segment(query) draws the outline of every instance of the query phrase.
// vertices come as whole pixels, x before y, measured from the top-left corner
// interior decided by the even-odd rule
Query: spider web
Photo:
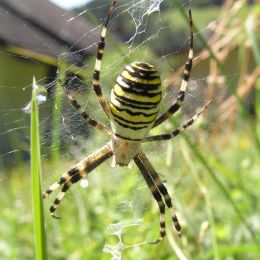
[[[165,34],[176,25],[166,23],[161,14],[161,5],[168,1],[158,0],[134,0],[118,2],[115,11],[110,23],[108,37],[108,48],[105,52],[101,75],[101,84],[106,95],[108,97],[115,78],[122,70],[125,64],[135,60],[142,54],[141,60],[150,60],[151,53],[149,49],[151,45],[157,45],[157,58],[153,61],[160,71],[162,79],[164,79],[174,72],[182,72],[183,65],[187,57],[187,51],[182,54],[184,49],[187,49],[189,36],[187,27],[187,35],[184,42],[173,51],[159,46],[161,33]],[[49,185],[53,180],[53,173],[57,177],[75,162],[80,160],[100,147],[107,139],[100,134],[89,128],[71,106],[60,90],[55,94],[61,98],[62,106],[59,121],[60,126],[55,130],[52,126],[58,107],[53,107],[55,96],[52,91],[57,81],[49,81],[47,76],[35,79],[42,87],[38,97],[41,115],[40,120],[42,156],[44,162],[48,162],[51,155],[55,150],[52,145],[53,139],[59,139],[59,150],[61,151],[59,161],[68,163],[56,163],[54,172],[44,172],[48,180],[43,183]],[[24,162],[29,166],[29,127],[30,99],[31,83],[24,86],[13,84],[9,85],[0,85],[1,89],[10,96],[23,96],[22,99],[1,108],[2,126],[0,134],[1,139],[12,139],[14,143],[1,151],[0,162],[2,166],[0,178],[5,179],[8,175],[8,169],[16,166],[17,162]],[[85,84],[79,83],[78,77],[74,76],[70,79],[78,84],[75,96],[79,101],[95,119],[109,125],[102,113],[101,109],[97,103],[91,87],[91,74],[93,70],[95,56],[84,62],[86,63],[81,67],[88,72],[88,76],[85,80]],[[127,246],[122,240],[122,233],[125,228],[131,226],[132,228],[140,225],[140,220],[134,217],[127,222],[121,222],[110,226],[110,233],[118,238],[118,242],[115,246],[108,243],[104,246],[104,252],[112,255],[114,259],[121,259],[122,252],[128,248],[140,246],[142,242]],[[185,105],[185,110],[188,115],[194,114],[195,109],[202,104],[207,91],[206,78],[202,76],[198,79],[191,79]],[[117,29],[119,19],[125,19],[132,29],[127,38],[122,39],[123,47],[119,51],[124,51],[110,60],[110,53],[115,47],[110,41],[114,36],[110,35]],[[172,81],[171,86],[166,88],[164,80],[163,81],[165,90],[162,107],[164,111],[176,96],[181,82],[181,77],[176,73],[176,77]],[[79,17],[97,10],[107,10],[110,1],[97,1],[96,7],[77,12],[65,19],[64,26]],[[138,200],[133,203],[128,194],[115,195],[114,203],[120,205],[118,210],[132,212]],[[75,39],[75,44],[85,37],[95,37],[100,34],[101,24],[99,20],[97,25],[83,35],[81,39]],[[78,57],[78,51],[74,52],[72,48],[62,51],[57,60],[61,63],[69,57]],[[112,174],[105,181],[109,183],[116,182],[118,173],[124,179],[123,174],[127,169],[111,169]],[[40,61],[35,60],[28,56],[23,55],[22,59],[33,64],[40,65]],[[162,149],[162,157],[167,158],[170,147],[160,144]],[[174,66],[169,61],[168,57],[177,55],[178,65]],[[148,150],[152,155],[159,144],[152,144]],[[89,188],[88,180],[81,183],[83,189]],[[76,64],[72,64],[66,69],[75,71]],[[147,189],[145,185],[137,184],[139,190]],[[91,174],[91,181],[97,182],[98,178]],[[19,55],[9,52],[8,56],[15,58]],[[183,6],[188,7],[190,1],[184,1]],[[87,48],[96,47],[96,41]],[[67,17],[68,13],[64,11],[61,16]],[[155,21],[156,26],[148,26]],[[136,184],[142,180],[139,176]],[[34,37],[41,37],[37,33]],[[81,68],[75,72],[80,73]],[[174,10],[175,6],[170,6]],[[104,16],[100,19],[104,21]],[[137,191],[132,190],[133,194]]]
[[[131,5],[127,10],[131,17],[135,27],[135,32],[131,38],[129,39],[127,43],[129,43],[133,42],[136,36],[145,32],[147,23],[150,15],[155,12],[159,13],[160,9],[160,5],[163,1],[164,0],[160,0],[140,1],[136,0],[131,3]]]

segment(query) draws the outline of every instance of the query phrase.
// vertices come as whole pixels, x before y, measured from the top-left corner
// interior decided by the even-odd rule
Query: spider
[[[56,197],[50,209],[51,215],[56,218],[55,212],[69,188],[109,158],[113,157],[115,163],[121,166],[126,166],[133,160],[139,169],[153,196],[158,205],[160,213],[160,234],[158,239],[149,243],[154,244],[160,242],[166,236],[165,209],[165,203],[168,208],[174,225],[178,235],[181,236],[181,227],[173,207],[170,196],[165,186],[160,179],[158,174],[142,150],[141,144],[145,142],[168,140],[175,137],[194,123],[201,113],[206,109],[210,102],[203,106],[200,111],[181,125],[170,133],[152,136],[147,136],[151,129],[158,126],[164,122],[179,110],[184,101],[186,90],[192,67],[193,55],[193,27],[191,10],[189,7],[189,20],[190,34],[188,58],[184,68],[183,77],[178,96],[176,100],[168,110],[158,117],[162,93],[161,81],[158,72],[154,66],[142,61],[138,62],[134,62],[126,66],[123,72],[118,76],[115,84],[111,92],[110,102],[108,104],[103,94],[100,84],[100,72],[108,24],[113,11],[115,7],[116,1],[112,1],[100,37],[93,76],[93,88],[96,94],[98,101],[110,123],[110,129],[93,119],[89,115],[78,103],[68,91],[65,85],[63,85],[64,91],[71,103],[86,121],[90,125],[109,136],[111,140],[95,152],[87,157],[71,168],[64,174],[42,194],[43,198],[47,197],[55,190],[62,186],[61,190]]]

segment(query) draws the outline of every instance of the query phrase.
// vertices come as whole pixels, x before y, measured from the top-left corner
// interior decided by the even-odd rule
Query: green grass
[[[35,255],[37,260],[42,260],[47,259],[46,244],[46,240],[44,222],[44,217],[42,201],[41,192],[41,161],[40,144],[39,121],[39,116],[37,100],[37,93],[38,87],[36,83],[35,79],[33,79],[32,89],[31,110],[31,178],[32,196],[33,218],[34,231],[35,249]]]
[[[259,159],[254,152],[254,145],[250,140],[247,127],[242,125],[235,132],[228,132],[228,140],[215,136],[213,140],[201,133],[202,129],[197,125],[187,133],[207,160],[207,162],[226,188],[233,201],[231,205],[226,196],[205,169],[205,165],[201,164],[185,141],[181,137],[167,144],[174,147],[172,155],[166,145],[161,145],[160,161],[155,151],[156,144],[147,145],[144,149],[156,168],[165,178],[183,227],[182,242],[175,236],[174,230],[168,217],[168,234],[166,240],[156,246],[143,245],[122,251],[123,258],[134,259],[139,257],[143,259],[176,259],[176,244],[187,259],[212,259],[232,257],[236,259],[256,259],[259,254],[258,248],[244,224],[233,209],[233,204],[237,206],[250,227],[254,229],[255,236],[259,236],[259,229],[257,228],[260,197],[260,184],[258,179]],[[77,185],[68,193],[57,213],[62,219],[57,221],[49,216],[48,209],[54,198],[54,195],[44,201],[46,216],[46,229],[48,236],[48,255],[50,259],[66,259],[70,257],[77,259],[110,259],[109,255],[101,253],[105,243],[115,244],[119,241],[117,237],[109,234],[108,227],[111,223],[135,222],[135,218],[144,218],[143,223],[123,229],[122,241],[129,246],[140,242],[153,240],[157,237],[159,230],[158,220],[159,216],[157,206],[136,168],[110,168],[110,162],[106,162],[89,176],[89,186],[85,189]],[[30,178],[21,174],[27,170],[25,166],[20,172],[13,171],[8,181],[5,182],[0,192],[1,197],[6,197],[2,204],[3,210],[0,215],[5,224],[1,228],[3,235],[0,241],[7,241],[15,259],[34,259],[32,224],[30,201]],[[54,176],[48,173],[54,172],[52,166],[48,161],[43,160],[44,170],[49,175],[44,175],[44,187],[46,187],[74,163],[60,159],[59,168],[54,170],[61,173]],[[88,144],[93,149],[98,148],[103,141],[97,133]],[[207,142],[214,143],[214,149],[208,146]],[[228,149],[224,149],[226,142],[228,142]],[[171,160],[166,164],[167,156]],[[1,257],[7,256],[1,251]]]
[[[237,216],[223,193],[209,175],[185,141],[180,138],[168,143],[174,150],[174,155],[169,155],[164,144],[161,148],[160,161],[155,151],[156,145],[147,145],[145,149],[156,168],[167,180],[167,185],[172,195],[183,226],[183,244],[174,234],[174,230],[168,217],[168,237],[159,246],[152,246],[144,245],[123,251],[122,256],[131,259],[139,257],[143,259],[159,258],[164,259],[174,258],[177,244],[182,253],[190,259],[211,259],[218,254],[221,258],[232,257],[236,259],[257,259],[259,252],[248,231],[244,228],[244,224]],[[144,222],[138,225],[124,229],[122,239],[125,244],[133,244],[144,241],[149,241],[156,238],[159,230],[158,219],[158,209],[136,168],[130,169],[117,167],[113,169],[108,161],[92,173],[88,179],[90,183],[86,190],[77,185],[70,191],[64,200],[58,214],[63,218],[59,220],[52,219],[47,213],[46,219],[48,254],[50,259],[65,259],[72,257],[91,259],[110,259],[109,255],[101,253],[105,243],[115,244],[119,241],[115,236],[109,235],[107,228],[112,223],[129,221],[134,223],[134,219],[144,217]],[[228,140],[215,136],[213,140],[197,133],[203,130],[196,126],[186,134],[190,136],[197,136],[199,140],[191,139],[207,158],[207,162],[225,185],[234,203],[239,207],[250,226],[254,229],[255,235],[259,236],[259,230],[257,226],[260,197],[260,184],[258,179],[259,159],[254,152],[254,145],[250,140],[247,127],[242,125],[234,132],[226,133],[230,136]],[[25,166],[18,171],[14,170],[11,174],[9,180],[4,182],[0,193],[2,198],[6,197],[2,204],[3,209],[0,214],[2,220],[1,229],[3,233],[1,237],[1,246],[4,241],[8,243],[14,259],[34,259],[33,233],[31,229],[32,219],[30,212],[31,208],[30,177],[22,174],[27,171]],[[61,160],[59,166],[55,171],[62,173],[74,163]],[[102,141],[97,133],[89,144],[93,149],[99,147]],[[59,175],[54,176],[44,174],[44,183],[45,187],[54,181]],[[52,164],[44,160],[44,172],[49,173],[53,172]],[[46,213],[55,196],[53,196],[44,202]],[[214,154],[208,146],[207,142],[214,142]],[[5,251],[1,251],[1,257],[6,257]],[[166,157],[170,157],[170,161],[166,166]],[[228,141],[228,150],[224,148]]]

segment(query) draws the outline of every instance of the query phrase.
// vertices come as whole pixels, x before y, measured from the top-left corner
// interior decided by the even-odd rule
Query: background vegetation
[[[155,129],[153,133],[166,132],[182,122],[209,98],[213,101],[207,113],[189,130],[182,136],[166,143],[145,144],[144,150],[161,176],[165,180],[183,228],[181,240],[177,237],[168,215],[167,238],[157,246],[138,244],[156,239],[159,232],[159,213],[149,191],[135,166],[130,169],[117,167],[112,169],[109,162],[105,163],[87,177],[88,183],[77,184],[66,196],[58,213],[62,220],[53,220],[48,213],[48,209],[55,196],[44,201],[44,206],[47,241],[47,252],[49,259],[111,259],[112,256],[125,259],[260,259],[260,177],[260,83],[259,79],[260,71],[259,25],[260,5],[245,1],[227,1],[220,7],[192,8],[195,28],[196,58],[185,109],[165,124]],[[52,113],[53,123],[51,129],[47,127],[45,114],[40,115],[40,121],[42,156],[41,156],[43,188],[47,187],[72,165],[101,146],[108,139],[96,131],[83,127],[84,123],[74,113],[67,100],[62,98],[62,91],[58,87],[51,100],[54,109]],[[31,191],[30,162],[20,159],[14,167],[5,167],[5,173],[1,173],[0,250],[0,259],[35,259],[35,253]],[[119,73],[123,64],[144,57],[158,65],[164,79],[165,89],[164,110],[178,90],[182,69],[187,53],[180,53],[188,34],[184,33],[180,45],[168,50],[167,45],[175,40],[164,40],[161,48],[149,42],[155,48],[151,49],[141,47],[130,53],[129,46],[110,39],[104,62],[103,86],[113,86],[112,68],[115,75]],[[168,1],[169,8],[162,9],[160,16],[166,18],[161,22],[178,21],[172,28],[185,28],[179,31],[187,31],[186,9],[182,8],[178,1]],[[104,120],[94,98],[89,92],[84,95],[80,92],[77,96],[81,102],[96,111],[95,117]],[[91,61],[84,73],[86,86],[91,83]],[[64,80],[66,67],[61,67],[57,76]],[[129,53],[119,63],[123,53]],[[204,40],[207,35],[211,36],[209,40]],[[81,71],[76,71],[78,75],[82,77]],[[174,39],[179,39],[178,35],[174,34]],[[175,12],[169,11],[174,6]],[[173,66],[178,69],[173,73]],[[208,25],[211,19],[215,22]],[[63,128],[70,125],[70,129]]]

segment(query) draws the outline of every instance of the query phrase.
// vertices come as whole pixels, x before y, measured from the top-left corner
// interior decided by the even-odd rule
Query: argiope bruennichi
[[[78,110],[87,123],[111,137],[111,140],[98,150],[72,167],[69,171],[62,175],[60,179],[49,187],[43,194],[43,198],[45,198],[56,189],[63,185],[54,202],[50,209],[51,215],[55,218],[55,212],[68,189],[75,183],[79,181],[82,177],[86,176],[94,169],[109,158],[113,156],[116,164],[123,166],[127,166],[132,158],[142,174],[158,205],[160,213],[160,237],[155,241],[149,243],[157,243],[163,239],[166,233],[165,224],[165,203],[169,210],[173,222],[178,235],[180,236],[181,227],[172,205],[171,199],[165,186],[160,179],[157,173],[142,150],[141,144],[145,142],[165,140],[171,139],[190,126],[207,107],[209,102],[196,114],[178,128],[169,133],[153,136],[147,136],[151,128],[156,127],[165,121],[179,109],[184,102],[185,94],[192,66],[193,54],[193,32],[191,11],[189,8],[190,36],[190,47],[187,61],[184,70],[183,78],[177,99],[166,112],[158,116],[162,93],[161,81],[158,72],[154,66],[142,61],[132,63],[126,66],[123,72],[119,75],[111,92],[111,98],[108,104],[102,92],[100,85],[100,72],[108,24],[116,3],[116,1],[112,1],[101,35],[98,46],[95,67],[93,75],[93,88],[104,113],[110,122],[111,130],[89,116],[86,112],[69,93],[65,86],[63,86],[65,93],[73,106]]]

